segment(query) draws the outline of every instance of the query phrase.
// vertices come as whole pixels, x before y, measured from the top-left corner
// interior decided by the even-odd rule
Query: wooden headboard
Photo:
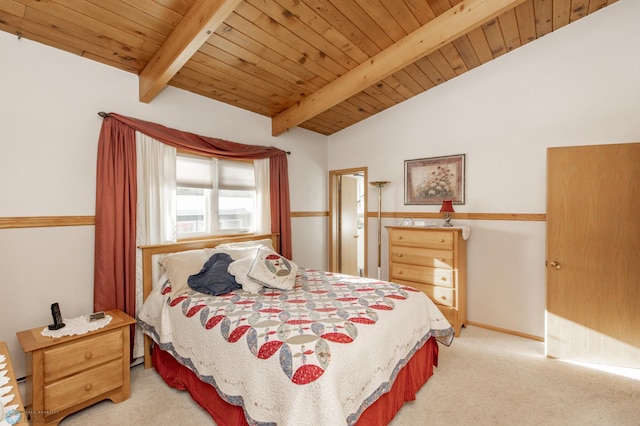
[[[279,247],[279,234],[262,234],[260,235],[247,235],[235,236],[215,237],[204,239],[179,242],[155,245],[140,246],[142,253],[143,293],[143,299],[146,300],[153,288],[152,265],[153,255],[172,253],[191,250],[216,247],[221,244],[252,241],[256,240],[271,239],[274,248]],[[152,339],[145,335],[144,352],[144,360],[145,368],[152,367],[151,352]]]

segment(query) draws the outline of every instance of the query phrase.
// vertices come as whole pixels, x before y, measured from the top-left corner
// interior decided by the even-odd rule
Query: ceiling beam
[[[198,0],[192,6],[139,75],[139,98],[141,102],[148,103],[154,99],[171,79],[233,11],[242,0]]]
[[[476,28],[526,0],[465,0],[418,29],[343,75],[272,118],[272,135],[277,136],[327,110],[423,57],[437,50],[471,30]]]

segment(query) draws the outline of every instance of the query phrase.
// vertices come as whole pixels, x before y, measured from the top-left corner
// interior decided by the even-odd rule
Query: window
[[[184,238],[210,234],[250,233],[255,231],[256,188],[253,162],[221,160],[178,153],[176,169],[177,193],[177,233],[179,238]]]

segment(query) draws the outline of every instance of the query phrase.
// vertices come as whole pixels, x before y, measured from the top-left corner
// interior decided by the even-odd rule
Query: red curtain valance
[[[286,152],[273,147],[242,144],[181,131],[146,121],[110,113],[104,117],[98,144],[96,191],[94,301],[95,312],[118,308],[135,317],[136,204],[137,200],[136,181],[136,153],[135,130],[173,147],[201,155],[227,159],[270,159],[271,232],[280,234],[280,254],[291,259],[291,235],[288,166]]]

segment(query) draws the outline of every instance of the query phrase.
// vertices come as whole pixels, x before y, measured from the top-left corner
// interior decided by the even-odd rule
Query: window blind
[[[255,181],[254,165],[251,163],[235,161],[222,160],[218,160],[218,174],[219,176],[218,189],[231,190],[255,190],[256,186]]]
[[[254,163],[237,161],[219,160],[203,157],[182,154],[178,154],[176,160],[176,180],[177,186],[184,187],[212,189],[216,179],[216,167],[217,165],[218,185],[218,189],[231,190],[255,190],[256,186],[255,181]]]
[[[176,184],[180,187],[186,187],[212,189],[214,184],[214,162],[211,158],[194,156],[181,154],[178,154],[176,160]]]

